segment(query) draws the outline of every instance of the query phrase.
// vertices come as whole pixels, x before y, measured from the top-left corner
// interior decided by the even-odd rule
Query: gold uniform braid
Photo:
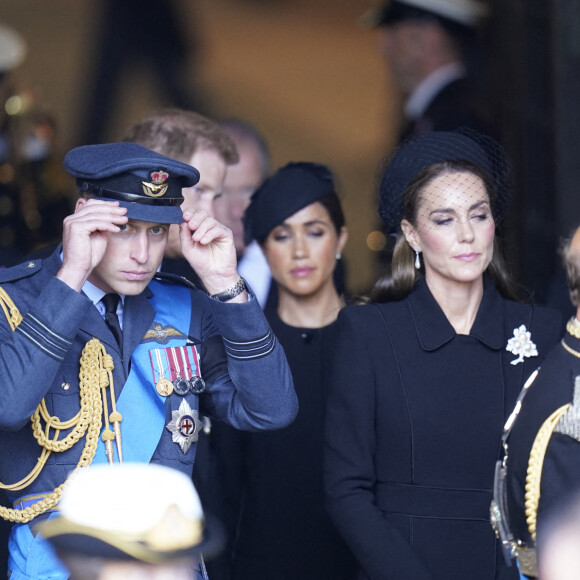
[[[570,407],[570,402],[554,411],[543,423],[536,436],[530,453],[527,472],[525,488],[525,512],[528,529],[533,541],[536,541],[537,514],[541,492],[541,479],[544,460],[548,445],[552,435],[560,419]]]
[[[43,399],[31,418],[33,434],[39,444],[42,448],[42,452],[35,467],[20,481],[13,484],[0,484],[0,488],[12,491],[23,489],[35,481],[42,470],[51,452],[62,452],[71,448],[86,434],[86,442],[75,470],[90,465],[96,453],[102,422],[103,404],[100,391],[113,384],[112,370],[114,366],[112,359],[98,339],[94,338],[86,343],[80,359],[79,388],[80,392],[80,411],[71,420],[63,421],[50,415]],[[7,508],[0,505],[0,517],[13,522],[24,523],[31,521],[37,516],[55,507],[60,499],[65,486],[65,482],[48,494],[43,496],[35,503],[21,510]],[[22,317],[9,295],[0,286],[0,303],[13,332],[22,320]],[[59,440],[60,430],[74,429],[63,439]]]

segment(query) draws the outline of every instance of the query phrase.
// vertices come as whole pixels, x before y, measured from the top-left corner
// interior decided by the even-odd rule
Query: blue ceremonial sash
[[[124,417],[121,423],[123,462],[134,462],[149,463],[165,428],[165,397],[157,393],[151,361],[150,350],[158,348],[168,348],[186,345],[191,315],[191,305],[190,292],[187,288],[172,284],[163,284],[154,280],[149,285],[154,294],[150,301],[156,313],[154,323],[160,327],[177,329],[183,336],[165,336],[161,339],[142,342],[134,351],[131,358],[131,370],[129,376],[117,401],[117,410]],[[93,464],[107,462],[104,443],[100,438]]]
[[[31,524],[16,524],[12,527],[8,543],[9,551],[8,568],[11,572],[10,580],[67,580],[70,576],[66,568],[61,564],[49,542],[37,534],[35,538],[30,528]],[[55,517],[55,513],[49,517]]]

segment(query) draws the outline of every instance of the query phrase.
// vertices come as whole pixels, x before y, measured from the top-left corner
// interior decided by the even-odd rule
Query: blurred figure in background
[[[197,493],[189,477],[174,469],[156,464],[124,463],[126,464],[92,466],[77,471],[70,476],[59,506],[58,515],[38,524],[37,529],[55,548],[59,558],[71,573],[71,580],[190,580],[207,578],[203,561],[219,551],[222,537],[214,521],[206,519]]]
[[[404,100],[404,122],[400,138],[401,142],[411,136],[415,137],[430,131],[446,131],[466,126],[482,131],[488,129],[489,121],[477,83],[477,78],[481,73],[481,63],[477,53],[478,49],[477,27],[488,10],[481,0],[389,0],[376,9],[364,15],[363,20],[368,26],[378,29],[380,49],[387,61],[391,78]]]
[[[253,194],[268,176],[270,171],[270,153],[264,137],[253,125],[240,119],[231,118],[220,122],[220,127],[234,142],[237,150],[239,159],[237,163],[228,166],[222,190],[222,195],[214,199],[214,217],[224,225],[232,230],[237,252],[239,258],[245,253],[243,217]]]
[[[253,433],[242,437],[241,501],[233,549],[233,580],[345,580],[353,578],[354,561],[325,512],[322,479],[322,440],[326,398],[324,380],[334,343],[336,318],[344,303],[334,284],[333,273],[348,236],[344,218],[331,173],[324,166],[312,163],[290,163],[273,174],[256,192],[246,213],[246,241],[256,240],[263,250],[278,289],[277,311],[266,311],[267,318],[287,355],[299,401],[299,413],[293,424],[266,437]]]
[[[275,301],[271,281],[271,275],[262,251],[257,243],[253,242],[246,246],[244,240],[243,216],[250,202],[250,198],[270,173],[270,153],[264,137],[254,126],[243,120],[233,118],[221,121],[221,127],[235,143],[239,158],[238,163],[228,166],[221,196],[214,199],[214,214],[217,219],[232,230],[238,256],[240,273],[252,287],[261,306],[265,308],[269,298]]]
[[[52,117],[44,107],[36,102],[32,92],[16,77],[16,71],[26,57],[26,42],[16,31],[4,25],[0,25],[0,268],[16,264],[29,252],[59,240],[62,232],[62,219],[72,211],[73,203],[68,191],[70,181],[55,154],[56,127]]]
[[[24,40],[17,32],[6,26],[0,24],[0,101],[3,105],[0,109],[0,267],[8,267],[17,264],[23,253],[17,246],[15,227],[23,227],[22,221],[16,219],[19,215],[19,207],[15,203],[18,198],[10,184],[14,173],[12,167],[8,162],[11,146],[8,128],[8,117],[5,111],[5,107],[8,100],[13,94],[13,89],[10,77],[10,72],[21,64],[26,54],[26,46]],[[8,550],[7,545],[11,524],[0,518],[0,574],[5,575],[7,566]],[[4,491],[0,489],[0,505],[6,505],[7,501]]]

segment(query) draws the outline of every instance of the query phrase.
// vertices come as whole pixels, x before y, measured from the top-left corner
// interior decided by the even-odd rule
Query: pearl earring
[[[420,259],[418,250],[415,250],[415,260],[414,265],[417,270],[419,270],[421,267]]]
[[[340,252],[337,252],[335,256],[336,260],[340,260],[342,256]]]

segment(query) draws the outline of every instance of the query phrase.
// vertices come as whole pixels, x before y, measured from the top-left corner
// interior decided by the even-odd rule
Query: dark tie
[[[101,300],[105,307],[105,321],[118,343],[120,348],[122,348],[122,332],[116,311],[120,298],[119,294],[113,293],[108,293]]]

